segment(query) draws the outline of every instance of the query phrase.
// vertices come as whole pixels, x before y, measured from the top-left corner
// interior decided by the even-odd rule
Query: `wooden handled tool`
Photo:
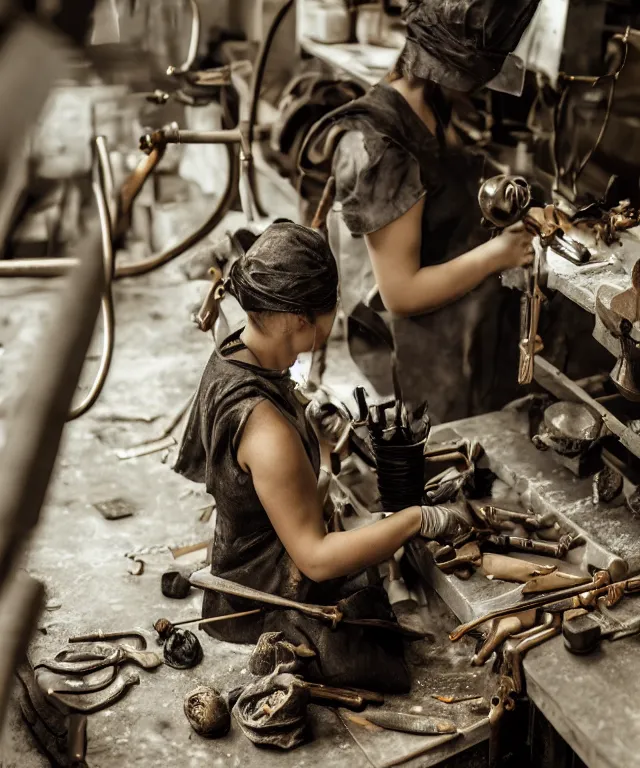
[[[409,639],[419,639],[425,637],[424,633],[420,633],[403,627],[393,622],[379,619],[355,619],[345,618],[338,607],[329,605],[325,606],[302,603],[258,590],[236,583],[214,575],[206,569],[192,573],[190,580],[191,584],[201,589],[206,589],[284,609],[291,609],[328,623],[335,629],[339,623],[386,630],[402,635]]]
[[[449,636],[450,640],[454,642],[460,639],[473,629],[490,620],[513,615],[534,608],[541,608],[562,599],[573,597],[591,589],[602,589],[604,593],[610,583],[610,577],[607,571],[598,571],[590,584],[573,587],[550,596],[542,596],[528,600],[506,608],[496,610],[457,627]],[[637,582],[635,589],[640,589],[640,576],[620,584],[626,584],[630,582]]]

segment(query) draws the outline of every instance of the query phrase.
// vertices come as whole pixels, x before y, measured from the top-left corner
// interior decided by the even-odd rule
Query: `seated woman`
[[[324,238],[318,232],[289,222],[273,224],[231,268],[228,289],[247,313],[247,324],[214,351],[205,369],[184,436],[175,470],[194,481],[205,483],[217,506],[211,572],[232,581],[302,602],[328,605],[358,593],[352,604],[359,617],[393,619],[384,590],[368,583],[365,570],[390,558],[408,540],[416,536],[439,538],[457,534],[467,523],[456,508],[415,506],[354,531],[327,533],[317,486],[320,469],[319,441],[305,415],[304,402],[287,372],[300,353],[312,351],[327,341],[336,312],[338,276],[334,258]],[[233,642],[255,642],[263,631],[283,631],[288,641],[308,644],[317,652],[306,673],[309,679],[396,692],[409,690],[409,678],[403,659],[401,637],[391,632],[341,624],[336,631],[295,611],[278,611],[206,625],[209,634]],[[203,604],[203,617],[239,612],[255,606],[241,600],[206,591]]]

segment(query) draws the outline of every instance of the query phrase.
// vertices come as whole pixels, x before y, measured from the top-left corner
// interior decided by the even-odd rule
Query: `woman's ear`
[[[313,321],[309,317],[299,314],[295,314],[295,330],[300,331],[307,330],[314,325]]]

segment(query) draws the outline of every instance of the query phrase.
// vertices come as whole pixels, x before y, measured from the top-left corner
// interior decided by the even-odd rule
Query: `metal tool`
[[[369,415],[369,408],[367,402],[367,393],[364,387],[359,386],[355,388],[353,395],[358,407],[359,416],[358,421],[354,424],[357,426],[367,424]]]
[[[613,642],[631,636],[640,634],[640,615],[626,621],[620,621],[607,607],[605,601],[601,598],[598,602],[598,610],[567,620],[563,620],[562,631],[565,647],[572,653],[581,655],[593,652],[599,645],[602,639],[607,639]]]
[[[460,639],[474,629],[484,623],[493,619],[512,615],[533,608],[540,608],[545,607],[559,599],[570,598],[586,591],[590,588],[602,594],[606,591],[611,583],[609,573],[605,571],[597,571],[591,583],[583,586],[575,586],[551,596],[542,596],[528,600],[512,606],[496,610],[459,626],[449,635],[450,640],[454,642]],[[640,577],[616,583],[618,584],[627,585],[630,591],[636,591],[640,589]]]
[[[504,662],[514,683],[514,693],[519,694],[524,694],[524,676],[522,666],[522,659],[529,650],[560,634],[562,623],[560,615],[543,613],[543,624],[531,628],[525,632],[513,637],[504,644],[503,655]]]
[[[530,594],[548,592],[574,586],[587,584],[591,579],[587,576],[582,576],[561,572],[556,570],[549,574],[539,576],[529,581],[523,586],[522,595]]]
[[[378,693],[357,689],[332,687],[321,684],[304,681],[303,686],[309,691],[310,695],[311,701],[318,704],[325,704],[339,706],[357,711],[362,709],[369,704],[379,705],[384,704],[384,696]]]
[[[111,632],[104,632],[100,630],[97,632],[79,636],[70,637],[67,641],[71,644],[86,643],[101,641],[112,641],[124,639],[134,639],[139,645],[138,650],[146,650],[147,646],[147,640],[145,636],[141,631],[135,630],[131,630]]]
[[[485,225],[498,229],[503,229],[521,221],[530,232],[538,237],[543,249],[550,247],[561,256],[575,264],[579,265],[589,261],[591,254],[584,245],[568,237],[563,230],[555,206],[551,205],[544,206],[543,221],[530,214],[530,210],[535,204],[532,197],[530,184],[523,177],[512,175],[499,175],[488,179],[481,185],[478,195],[478,200]]]
[[[516,615],[493,620],[491,624],[482,647],[476,653],[472,660],[472,666],[482,666],[489,658],[499,645],[500,645],[508,638],[532,627],[536,620],[536,608],[532,610]]]
[[[35,669],[43,667],[57,673],[82,676],[112,666],[116,666],[125,662],[131,662],[147,670],[157,668],[163,664],[162,656],[154,652],[137,650],[128,646],[113,646],[97,644],[88,644],[87,646],[79,649],[61,651],[53,660],[44,660],[35,665]]]
[[[505,509],[492,505],[486,505],[478,508],[474,507],[474,511],[480,518],[485,523],[492,528],[499,528],[501,523],[506,522],[521,525],[528,530],[534,531],[548,527],[552,524],[549,515],[542,517],[532,512],[519,512]]]
[[[489,768],[496,768],[500,765],[501,747],[501,727],[503,718],[506,712],[514,711],[517,701],[517,696],[524,694],[524,678],[522,668],[522,660],[526,652],[560,633],[560,624],[559,617],[545,615],[543,625],[533,627],[507,641],[504,648],[498,688],[490,702],[490,711],[489,718],[490,728],[489,751]]]
[[[534,367],[534,357],[543,350],[542,341],[538,335],[538,328],[542,303],[547,300],[540,287],[541,247],[539,242],[533,241],[534,259],[532,265],[525,269],[526,286],[521,299],[520,328],[520,340],[519,344],[520,358],[518,372],[518,384],[527,385],[533,381]]]
[[[440,570],[448,574],[452,573],[460,569],[466,569],[470,566],[475,567],[480,567],[482,560],[482,555],[479,547],[476,542],[470,542],[463,545],[460,549],[456,550],[451,547],[443,547],[440,552],[435,554],[434,559]]]
[[[491,698],[490,703],[489,723],[490,727],[489,746],[489,757],[488,764],[489,768],[496,768],[500,765],[501,747],[501,727],[504,714],[514,710],[516,705],[516,693],[514,681],[510,675],[506,674],[501,674],[499,678],[499,683],[496,692]]]
[[[549,556],[559,559],[563,559],[574,543],[574,538],[569,534],[565,534],[558,543],[546,542],[527,538],[504,535],[492,534],[482,537],[482,541],[497,548],[505,550],[515,550]]]
[[[363,715],[369,722],[380,727],[390,730],[423,735],[432,735],[453,734],[457,732],[457,726],[452,721],[437,719],[421,715],[415,715],[398,712],[382,711],[367,712]]]
[[[175,622],[171,622],[165,618],[161,618],[154,623],[154,627],[161,639],[167,639],[173,632],[176,627],[195,624],[202,625],[227,621],[252,615],[262,614],[264,610],[260,608],[247,611],[205,618],[201,617]]]
[[[329,605],[325,606],[302,603],[260,591],[213,575],[209,570],[205,569],[191,574],[190,581],[193,586],[273,606],[279,608],[295,610],[329,624],[335,629],[339,623],[387,630],[402,635],[408,639],[419,639],[426,635],[401,626],[393,622],[379,619],[353,619],[345,618],[337,605]]]

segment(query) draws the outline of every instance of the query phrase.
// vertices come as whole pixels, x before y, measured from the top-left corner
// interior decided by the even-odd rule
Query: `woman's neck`
[[[433,111],[425,99],[425,81],[419,81],[414,84],[410,84],[406,78],[402,77],[391,82],[391,86],[400,93],[407,102],[411,108],[427,127],[431,133],[435,135],[437,130],[437,120]]]
[[[282,371],[288,370],[294,363],[298,356],[287,341],[287,337],[283,336],[277,343],[271,336],[266,335],[249,322],[239,337],[260,367],[271,370]]]

